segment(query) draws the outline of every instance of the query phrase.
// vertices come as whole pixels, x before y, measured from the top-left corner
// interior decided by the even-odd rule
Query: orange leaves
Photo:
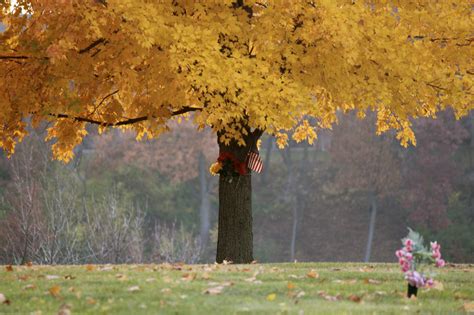
[[[352,294],[347,298],[353,302],[358,303],[359,303],[363,300],[362,299],[360,296],[353,294]]]
[[[467,313],[474,313],[474,302],[468,302],[464,303],[462,307],[463,311],[465,311]]]
[[[315,279],[319,278],[319,274],[313,269],[309,272],[308,272],[306,276],[309,278]]]
[[[5,265],[5,270],[8,272],[13,272],[14,270],[12,265],[7,265],[6,267]]]
[[[61,287],[58,285],[54,285],[54,286],[48,289],[48,293],[49,292],[51,296],[55,297],[59,297],[61,291]]]

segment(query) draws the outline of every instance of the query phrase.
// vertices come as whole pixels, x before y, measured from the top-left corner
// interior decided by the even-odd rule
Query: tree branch
[[[66,114],[56,114],[50,113],[49,116],[50,116],[62,119],[71,119],[77,122],[83,122],[109,127],[116,127],[120,126],[129,125],[140,122],[148,120],[149,118],[148,116],[144,116],[133,118],[111,123],[112,122],[105,122],[85,117],[77,117]],[[187,107],[183,107],[182,109],[172,112],[171,116],[177,116],[189,112],[198,111],[202,110],[201,108]]]
[[[47,60],[50,58],[46,57],[39,57],[41,58],[24,55],[0,55],[0,60],[20,60],[35,59],[35,58]],[[97,46],[101,44],[105,44],[108,42],[105,38],[101,38],[93,42],[88,46],[78,51],[79,54],[83,54],[88,52]]]
[[[106,44],[107,42],[108,41],[104,38],[101,38],[93,42],[88,46],[84,48],[79,50],[79,54],[83,54],[90,51],[91,50],[95,47],[101,44]]]
[[[27,56],[0,56],[0,60],[18,60],[31,58]]]

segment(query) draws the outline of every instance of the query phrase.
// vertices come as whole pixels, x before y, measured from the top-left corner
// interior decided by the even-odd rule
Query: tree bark
[[[224,260],[236,263],[251,263],[253,259],[252,203],[251,198],[252,193],[251,182],[251,174],[247,167],[247,173],[244,175],[239,175],[221,174],[219,180],[219,204],[218,237],[216,262],[221,264]],[[245,162],[248,154],[251,150],[256,151],[256,143],[263,132],[257,130],[250,132],[244,137],[245,146],[240,146],[234,141],[227,145],[218,141],[220,154],[226,152],[232,154],[233,158],[240,162]],[[218,133],[218,140],[220,136]]]
[[[217,252],[216,262],[221,263],[225,260],[235,263],[249,263],[253,261],[253,243],[252,220],[251,195],[251,175],[244,176],[221,176],[219,180],[219,220]]]

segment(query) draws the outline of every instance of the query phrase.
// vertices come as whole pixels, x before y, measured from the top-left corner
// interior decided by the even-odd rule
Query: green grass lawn
[[[58,266],[14,266],[12,271],[5,266],[0,266],[0,291],[7,300],[0,305],[0,314],[57,314],[61,308],[65,314],[93,314],[250,314],[315,314],[436,313],[444,314],[461,313],[472,310],[474,299],[474,267],[470,265],[450,265],[440,270],[436,278],[439,282],[436,288],[419,290],[417,299],[406,299],[406,284],[397,264],[322,263],[289,263],[285,264],[221,265],[142,265]]]

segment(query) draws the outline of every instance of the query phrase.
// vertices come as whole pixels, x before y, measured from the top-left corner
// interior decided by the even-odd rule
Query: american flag
[[[247,164],[248,168],[258,173],[260,173],[263,169],[263,164],[258,153],[251,151],[248,155]]]

